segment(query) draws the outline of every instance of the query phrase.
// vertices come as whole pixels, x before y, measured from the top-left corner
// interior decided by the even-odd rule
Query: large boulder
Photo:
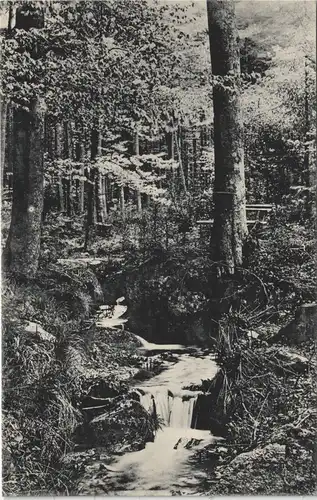
[[[252,495],[303,494],[314,494],[316,482],[314,459],[313,461],[313,451],[296,443],[291,445],[287,445],[276,443],[270,443],[265,446],[256,448],[255,449],[238,455],[230,463],[216,469],[216,476],[218,479],[215,490],[209,493],[245,495],[245,494]]]
[[[285,485],[283,479],[283,469],[285,462],[285,446],[274,443],[261,448],[257,448],[253,450],[240,454],[236,457],[227,465],[217,468],[216,476],[219,480],[217,487],[217,492],[224,494],[265,494],[269,491],[276,493],[283,493],[285,490]]]
[[[313,341],[316,337],[317,321],[317,303],[309,303],[307,304],[303,304],[296,312],[295,317],[292,321],[282,328],[279,331],[271,340],[271,342],[282,341],[290,345],[298,345],[309,341]]]
[[[253,495],[302,494],[314,494],[316,485],[316,468],[314,458],[314,432],[308,429],[304,429],[292,424],[288,424],[275,429],[267,443],[252,450],[239,454],[232,460],[224,465],[216,467],[215,476],[211,483],[214,488],[208,493],[214,495],[218,494],[225,495],[231,494],[240,495]]]

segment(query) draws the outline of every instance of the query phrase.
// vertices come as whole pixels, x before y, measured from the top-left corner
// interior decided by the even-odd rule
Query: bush
[[[306,225],[295,222],[289,222],[282,211],[273,215],[268,228],[258,242],[247,262],[247,267],[257,275],[265,284],[268,293],[272,302],[276,308],[292,310],[303,302],[315,300],[316,289],[314,279],[314,273],[316,266],[316,257],[314,236],[310,225]]]

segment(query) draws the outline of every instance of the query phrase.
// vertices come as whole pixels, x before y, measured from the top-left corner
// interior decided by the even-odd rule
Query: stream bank
[[[124,397],[104,399],[99,407],[85,407],[90,413],[90,417],[77,436],[78,451],[65,457],[65,465],[81,463],[82,469],[78,471],[76,492],[82,494],[98,494],[103,493],[128,496],[143,495],[169,496],[176,493],[189,494],[204,493],[209,475],[207,464],[201,467],[195,456],[206,446],[218,442],[219,438],[211,434],[208,428],[197,428],[198,417],[197,410],[198,399],[205,396],[203,392],[195,389],[206,378],[213,378],[217,372],[217,366],[210,353],[197,348],[176,345],[151,343],[136,335],[140,353],[147,354],[147,366],[156,366],[159,373],[143,381],[135,377],[129,382],[130,388]],[[125,313],[127,307],[117,304],[111,309],[101,305],[98,320],[99,328],[104,328],[107,335],[109,324],[115,326],[121,322],[120,316]],[[113,334],[119,337],[125,333],[114,329]]]

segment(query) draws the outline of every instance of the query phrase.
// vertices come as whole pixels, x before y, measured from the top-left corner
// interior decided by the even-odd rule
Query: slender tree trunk
[[[106,179],[105,175],[103,175],[99,174],[99,194],[101,202],[101,221],[103,222],[107,219],[108,215],[107,206],[107,202],[106,183]]]
[[[73,206],[71,195],[72,175],[71,171],[68,171],[63,183],[64,185],[64,202],[67,216],[71,218],[72,212],[72,204]],[[64,159],[72,159],[72,136],[71,138],[72,130],[72,125],[69,121],[64,123]]]
[[[47,119],[46,122],[46,142],[47,152],[50,159],[53,159],[55,156],[55,131],[52,123],[51,120]]]
[[[307,143],[308,139],[308,135],[310,127],[309,112],[308,84],[308,70],[307,57],[305,57],[305,64],[304,87],[304,117],[305,121],[304,126],[304,142],[305,140],[304,153],[303,169],[302,180],[302,184],[307,187],[310,187],[310,165],[309,150],[309,146]]]
[[[57,123],[55,127],[55,153],[56,159],[61,159],[62,157],[62,129],[61,124]],[[61,174],[58,174],[58,188],[59,204],[60,212],[65,212],[64,196],[63,183],[63,179]]]
[[[244,161],[243,138],[243,125],[240,94],[240,62],[238,40],[238,35],[235,22],[234,0],[207,0],[208,21],[212,70],[213,74],[216,79],[213,89],[214,127],[215,167],[215,181],[214,196],[215,210],[213,236],[215,260],[224,264],[218,268],[233,274],[238,266],[242,265],[242,253],[243,243],[247,233],[245,197]]]
[[[80,187],[79,206],[79,210],[81,214],[84,213],[84,208],[85,190],[85,180],[82,179],[80,182]],[[81,167],[81,172],[80,170],[81,177],[85,177],[85,168],[83,164]]]
[[[193,150],[193,169],[192,173],[193,179],[193,189],[195,193],[197,189],[197,172],[198,156],[198,152],[197,141],[198,143],[197,136],[197,127],[195,127],[193,135],[193,142],[192,146]]]
[[[125,193],[124,186],[120,186],[120,204],[122,217],[124,220],[125,216]]]
[[[84,164],[85,150],[84,137],[80,137],[76,145],[76,161],[81,162],[82,164],[80,168],[80,176],[83,178],[85,177],[85,168]],[[81,215],[84,211],[84,206],[85,184],[85,180],[80,178],[78,185],[78,211]]]
[[[1,124],[0,135],[1,133],[0,142],[0,154],[1,176],[1,182],[2,184],[4,179],[5,163],[6,140],[7,128],[7,113],[8,109],[6,97],[2,96],[0,98],[0,114]]]
[[[8,26],[7,30],[8,36],[10,36],[12,32],[13,26],[13,8],[12,4],[9,4],[8,21]]]
[[[105,175],[98,171],[96,171],[96,187],[95,185],[96,193],[96,217],[98,221],[104,223],[108,215],[107,208],[107,201],[106,184]],[[98,140],[97,155],[98,157],[102,156],[102,136],[101,132],[102,128],[102,123],[101,118],[98,123],[99,134],[98,135]]]
[[[184,192],[187,196],[187,188],[185,176],[182,159],[181,144],[181,138],[180,133],[177,133],[176,140],[176,148],[179,165],[181,181]]]
[[[175,158],[175,144],[174,129],[172,128],[173,129],[169,132],[168,132],[166,137],[167,141],[168,157],[169,159],[174,160]],[[171,191],[173,197],[175,193],[175,174],[173,166],[171,168]]]
[[[87,216],[86,225],[85,238],[84,249],[87,250],[89,242],[90,232],[92,226],[94,222],[94,193],[95,189],[96,169],[93,165],[90,171],[89,180],[87,183]],[[98,154],[99,132],[99,128],[94,128],[91,133],[91,161],[94,162]]]
[[[76,161],[82,163],[81,167],[79,172],[81,177],[85,177],[85,168],[83,163],[85,151],[83,143],[82,144],[83,139],[81,136],[76,143],[75,152]],[[85,182],[82,178],[77,181],[77,204],[78,202],[77,209],[79,214],[82,214],[84,211],[84,192]]]
[[[13,107],[9,101],[7,111],[7,137],[6,135],[7,142],[5,152],[6,156],[5,161],[5,170],[4,174],[8,174],[9,180],[8,178],[9,190],[12,190],[13,165]]]
[[[142,199],[140,190],[136,190],[137,202],[137,210],[140,214],[142,211]],[[139,156],[140,154],[139,139],[139,135],[138,130],[136,130],[135,137],[135,155]]]
[[[44,142],[44,102],[38,97],[31,100],[29,110],[15,108],[13,112],[13,192],[11,224],[3,258],[5,268],[17,277],[24,279],[33,278],[37,272],[40,249],[40,242],[44,193],[44,171],[43,164]],[[17,8],[16,17],[16,29],[29,29],[33,27],[40,28],[44,26],[44,11],[35,7],[23,5]],[[36,45],[31,54],[35,60],[38,56]]]

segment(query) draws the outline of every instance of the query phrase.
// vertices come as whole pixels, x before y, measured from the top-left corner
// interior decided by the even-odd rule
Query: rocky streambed
[[[78,470],[78,494],[108,494],[129,496],[142,495],[168,496],[176,493],[187,494],[202,494],[208,480],[208,471],[195,457],[204,447],[222,439],[212,435],[208,429],[197,428],[197,402],[204,392],[196,389],[203,380],[213,378],[218,369],[211,353],[194,347],[171,344],[157,344],[136,336],[140,354],[147,357],[147,366],[153,366],[160,357],[160,372],[148,379],[139,382],[136,377],[131,385],[129,393],[130,398],[113,412],[130,412],[132,408],[139,410],[139,432],[144,433],[145,446],[134,451],[130,444],[121,446],[111,453],[108,447],[103,446],[102,432],[111,432],[104,423],[108,422],[112,409],[105,404],[105,412],[94,418],[88,425],[99,429],[100,440],[99,444],[94,440],[93,448],[88,448],[89,438],[86,442],[86,448],[69,455],[65,460],[82,463],[82,470]],[[98,328],[118,328],[117,333],[120,338],[120,330],[125,321],[122,317],[126,312],[126,306],[122,305],[123,300],[119,299],[114,307],[100,306],[97,317]],[[149,422],[150,418],[154,424],[152,428]],[[131,419],[136,418],[133,412]],[[118,426],[121,421],[118,415]]]

